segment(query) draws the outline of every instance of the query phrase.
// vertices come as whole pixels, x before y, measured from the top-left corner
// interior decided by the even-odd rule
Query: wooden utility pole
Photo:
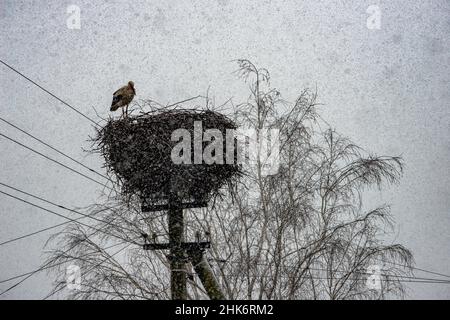
[[[187,274],[186,263],[191,262],[208,295],[212,299],[225,299],[215,278],[203,254],[206,248],[210,248],[210,242],[198,239],[194,242],[184,242],[184,226],[183,209],[203,207],[207,205],[206,203],[182,203],[179,198],[172,196],[169,199],[168,204],[164,205],[150,206],[144,202],[142,208],[144,212],[148,212],[160,210],[167,210],[168,216],[169,243],[156,243],[155,239],[153,242],[144,244],[144,250],[169,250],[169,254],[171,278],[171,296],[172,300],[187,300]]]
[[[171,290],[172,300],[186,300],[187,296],[186,279],[187,279],[186,272],[186,258],[183,246],[184,238],[184,231],[183,210],[179,201],[172,201],[169,205],[168,216],[169,239],[170,245],[170,252],[171,284]]]

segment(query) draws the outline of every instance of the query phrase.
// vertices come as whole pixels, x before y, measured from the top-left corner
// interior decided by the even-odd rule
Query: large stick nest
[[[194,121],[201,121],[203,130],[210,129],[217,129],[221,131],[223,136],[224,148],[223,154],[225,155],[226,135],[226,129],[236,129],[236,125],[227,117],[219,113],[207,110],[187,109],[160,109],[150,112],[117,120],[109,119],[106,125],[98,130],[95,138],[97,150],[103,155],[107,169],[116,175],[121,184],[121,191],[124,195],[129,196],[136,194],[146,199],[147,203],[156,204],[166,201],[173,195],[183,201],[205,202],[218,194],[223,186],[234,182],[241,173],[241,167],[235,163],[229,164],[174,164],[171,158],[171,151],[178,141],[171,141],[171,135],[174,130],[182,128],[188,130],[191,135],[191,159],[194,159]],[[203,147],[209,142],[203,142]]]

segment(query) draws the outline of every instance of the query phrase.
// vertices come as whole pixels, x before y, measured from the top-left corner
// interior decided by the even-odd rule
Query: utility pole
[[[183,248],[184,236],[184,227],[183,210],[181,206],[181,202],[176,199],[172,199],[169,204],[168,217],[168,221],[170,254],[169,254],[171,273],[171,290],[172,300],[187,300],[186,275],[186,267],[185,262],[186,256]]]
[[[169,250],[169,254],[171,278],[171,294],[172,300],[187,300],[187,274],[186,263],[191,262],[210,299],[216,300],[225,298],[203,254],[206,249],[210,248],[209,235],[207,241],[200,241],[200,234],[196,235],[196,242],[184,242],[184,226],[183,209],[188,208],[196,208],[208,206],[203,202],[191,203],[183,203],[176,196],[171,196],[167,205],[147,205],[144,200],[142,206],[142,211],[145,212],[167,210],[168,214],[169,243],[156,243],[155,238],[149,243],[144,244],[144,250]]]

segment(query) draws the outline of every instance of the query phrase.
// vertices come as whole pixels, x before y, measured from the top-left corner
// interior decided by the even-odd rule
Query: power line
[[[76,220],[72,218],[67,217],[63,215],[51,210],[40,206],[21,198],[17,197],[6,192],[0,190],[0,193],[8,196],[17,200],[28,204],[41,209],[48,212],[58,216],[76,223],[95,230],[101,233],[102,233],[118,238],[118,239],[128,241],[116,235],[114,235],[103,230],[99,229],[95,227]]]
[[[65,222],[55,225],[41,229],[37,231],[20,236],[6,241],[0,243],[0,246],[10,243],[29,237],[58,227],[69,223],[70,221],[65,221]],[[77,221],[81,219],[83,219],[86,217],[80,217],[75,219],[73,219]]]
[[[389,277],[397,277],[409,279],[430,280],[437,281],[441,281],[445,282],[450,281],[450,280],[445,280],[433,278],[425,278],[413,276],[395,275],[391,274],[381,273],[380,276]],[[413,269],[417,269],[426,272],[434,274],[449,277],[445,275],[440,273],[433,272],[426,270],[418,268],[410,267]],[[330,271],[330,270],[323,268],[314,268],[308,267],[307,269],[315,271]],[[370,275],[372,275],[372,273],[371,273],[360,271],[355,270],[354,273]],[[237,261],[229,261],[225,260],[224,263],[241,264],[243,264],[241,262]],[[403,267],[408,268],[408,266],[388,261],[384,261],[382,262],[387,262],[389,263],[398,265]],[[263,266],[268,266],[271,264],[267,263],[257,263],[254,265]],[[341,270],[331,270],[331,272],[339,272],[344,273],[347,271]],[[208,259],[214,261],[218,261],[215,259]]]
[[[67,221],[51,226],[38,230],[34,232],[30,233],[14,238],[0,243],[0,246],[17,241],[34,235],[53,229],[67,224],[71,222],[72,221]],[[114,208],[112,207],[108,207],[95,212],[92,212],[89,216]],[[87,218],[82,216],[75,219],[73,220],[80,220],[85,218]]]
[[[0,185],[4,186],[18,192],[42,201],[52,205],[68,211],[72,212],[97,221],[103,223],[104,223],[119,229],[123,229],[133,233],[136,231],[124,227],[113,224],[111,222],[96,218],[78,211],[73,209],[68,208],[64,206],[35,195],[11,186],[0,181]]]
[[[83,176],[83,177],[92,181],[102,186],[111,190],[114,190],[110,187],[106,186],[106,184],[104,184],[74,169],[58,161],[53,159],[46,155],[29,147],[14,139],[7,136],[2,133],[0,133],[0,137],[1,136],[35,153],[47,159],[48,160],[53,162],[79,175]]]
[[[440,284],[450,284],[450,281],[436,280],[437,281],[419,280],[415,280],[393,279],[384,279],[380,278],[380,281],[391,282],[419,283]],[[267,275],[245,275],[241,273],[238,273],[234,274],[225,274],[225,276],[240,276],[254,278],[270,278],[273,276]],[[317,280],[341,280],[341,278],[331,277],[323,277],[305,276],[305,278]],[[354,281],[367,281],[367,279],[359,278],[348,278],[345,280]],[[289,278],[289,276],[284,276],[282,275],[279,277],[284,278]]]
[[[390,278],[388,277],[406,279],[419,280],[432,281],[445,282],[449,282],[448,280],[444,280],[433,278],[426,278],[413,276],[399,275],[392,274],[380,273],[379,275],[383,277]],[[363,275],[373,275],[373,273],[358,271],[349,272]],[[314,271],[328,271],[330,270],[318,268],[307,268]],[[338,270],[331,270],[331,272],[346,273],[348,271]]]
[[[426,278],[413,276],[399,275],[391,274],[381,273],[379,274],[381,277],[392,278],[408,279],[415,280],[436,281],[437,282],[449,282],[448,280],[444,280],[433,278]],[[364,272],[358,271],[354,271],[353,273],[364,275],[373,275],[373,273]],[[329,271],[325,269],[309,268],[310,270],[319,271]],[[330,272],[337,272],[344,273],[347,271],[333,270]]]
[[[120,249],[116,252],[111,255],[85,272],[87,274],[91,271],[103,264],[105,262],[111,259],[118,254],[130,246],[130,244],[127,244],[127,245]],[[50,294],[46,296],[43,300],[46,300],[60,291],[65,287],[60,287],[59,289]],[[77,258],[80,259],[86,262],[88,262],[87,260],[79,257]]]
[[[71,105],[37,83],[14,68],[6,63],[4,61],[0,60],[1,63],[27,80],[45,92],[85,118],[91,122],[98,128],[98,124],[93,120],[81,112]],[[0,133],[0,135],[44,157],[49,160],[54,162],[70,170],[83,176],[88,179],[93,181],[105,187],[106,186],[91,178],[59,162],[50,158],[39,152],[31,148],[24,145],[19,142]],[[52,147],[41,140],[31,135],[17,127],[13,125],[14,127],[54,150],[81,165],[89,170],[98,174],[104,177],[106,177],[91,169],[69,156]],[[1,191],[0,192],[13,198],[24,202],[42,209],[46,211],[57,215],[78,223],[82,224],[79,222],[74,219],[69,218],[47,209],[39,206],[32,203],[9,194]],[[43,269],[41,268],[29,274],[27,278],[23,279],[18,283],[9,288],[0,294],[1,295],[9,291],[30,277],[37,272]],[[118,251],[114,255],[125,249],[128,245],[127,246]],[[58,207],[68,209],[64,207],[57,204]],[[87,227],[93,228],[94,227],[83,224]],[[85,217],[93,218],[86,214]],[[5,123],[8,122],[3,119]],[[76,212],[80,215],[82,213]],[[73,210],[69,211],[77,212]],[[46,228],[47,231],[50,228]]]
[[[9,121],[1,117],[0,116],[0,120],[20,131],[30,137],[37,141],[53,150],[67,158],[78,164],[88,170],[108,180],[110,179],[106,176],[91,168],[90,168],[79,161],[68,155],[59,150],[45,142],[28,132],[13,124]]]
[[[92,226],[87,225],[78,221],[80,219],[73,219],[57,213],[53,211],[42,207],[20,198],[14,196],[6,192],[0,191],[0,193],[4,194],[11,197],[15,199],[26,203],[41,209],[69,220],[93,229],[95,230],[114,237],[126,242],[130,242],[129,240],[123,238],[109,233],[99,229]],[[72,211],[84,216],[88,217],[93,218],[93,217],[88,216],[74,210],[69,209],[63,206],[58,205],[48,201],[42,198],[29,194],[13,187],[11,187],[0,182],[0,184],[11,188],[18,191],[29,195],[37,198],[43,201],[51,203],[54,205],[67,210]],[[40,270],[39,269],[27,274],[29,275],[26,278],[21,280],[21,281],[0,294],[1,295],[7,292],[23,282],[24,281]],[[6,280],[0,281],[1,283],[15,279],[25,275],[19,275]],[[131,243],[138,244],[134,240],[139,238],[139,237],[131,240]],[[65,253],[72,249],[74,246],[65,251]],[[48,265],[44,265],[42,269],[46,269],[44,268]],[[108,222],[102,221],[106,223]]]
[[[14,280],[38,272],[55,267],[56,267],[65,263],[93,254],[94,253],[88,253],[79,257],[66,260],[68,261],[64,261],[52,264],[48,263],[34,270],[27,272],[2,280],[0,280],[0,284]],[[125,242],[121,242],[110,246],[105,247],[103,250],[106,250],[124,243],[127,243]],[[65,251],[64,254],[66,253],[75,247],[76,246],[73,246]],[[85,239],[83,241],[87,240],[92,234]]]
[[[26,276],[26,277],[13,285],[7,289],[0,293],[0,296],[8,292],[18,286],[31,277],[37,273],[41,272],[41,271],[55,267],[61,265],[70,261],[76,260],[76,258],[73,258],[66,261],[61,262],[53,264],[52,265],[50,261],[46,263],[42,266],[35,270],[18,275],[12,277],[4,280],[0,280],[0,284],[3,283],[16,279]],[[123,242],[121,242],[104,248],[103,250],[106,250],[119,245],[123,244]],[[79,244],[79,242],[77,242],[77,243],[65,251],[64,250],[64,254],[68,252],[74,248],[75,246]],[[94,253],[89,253],[87,254],[81,256],[84,257],[92,254]],[[90,236],[94,235],[92,234],[82,241],[88,240]]]
[[[33,84],[65,105],[91,122],[97,127],[100,126],[95,121],[87,116],[71,105],[54,94],[37,83],[14,68],[2,60],[0,58],[0,63],[1,63],[19,75]]]
[[[445,274],[437,272],[424,269],[416,267],[403,265],[403,264],[396,263],[394,262],[381,260],[381,262],[386,263],[388,263],[406,268],[409,268],[427,273],[437,275],[448,278],[450,278],[450,275]]]

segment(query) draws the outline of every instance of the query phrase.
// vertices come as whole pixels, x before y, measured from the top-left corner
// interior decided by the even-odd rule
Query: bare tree
[[[412,254],[400,244],[385,244],[386,236],[394,227],[389,207],[385,205],[366,211],[363,206],[364,192],[368,189],[398,182],[402,172],[402,160],[397,157],[369,155],[359,147],[329,128],[321,129],[321,119],[317,112],[317,94],[310,90],[303,90],[293,104],[284,100],[279,91],[270,87],[270,75],[266,69],[259,69],[247,60],[238,60],[240,76],[250,83],[250,95],[246,102],[238,105],[228,102],[233,108],[232,117],[242,127],[254,128],[257,132],[266,129],[278,129],[280,165],[276,173],[264,174],[265,162],[258,156],[256,163],[248,168],[239,184],[230,188],[208,208],[189,210],[186,215],[186,235],[192,238],[201,230],[210,234],[212,247],[205,255],[227,299],[381,299],[391,295],[401,296],[404,292],[403,280],[411,274]],[[51,251],[47,263],[57,275],[52,296],[66,287],[65,268],[67,264],[77,264],[82,270],[81,290],[70,291],[68,297],[76,299],[168,299],[170,295],[168,260],[165,252],[145,251],[137,244],[143,242],[142,234],[149,234],[152,241],[167,241],[167,224],[165,214],[142,214],[138,199],[122,199],[118,196],[104,205],[89,208],[90,214],[97,219],[94,231],[74,224],[53,237],[51,242],[59,249]],[[208,297],[192,268],[188,268],[188,294],[190,299],[204,299]],[[379,290],[367,285],[373,266],[379,267],[381,283]],[[207,106],[211,102],[205,97]]]

